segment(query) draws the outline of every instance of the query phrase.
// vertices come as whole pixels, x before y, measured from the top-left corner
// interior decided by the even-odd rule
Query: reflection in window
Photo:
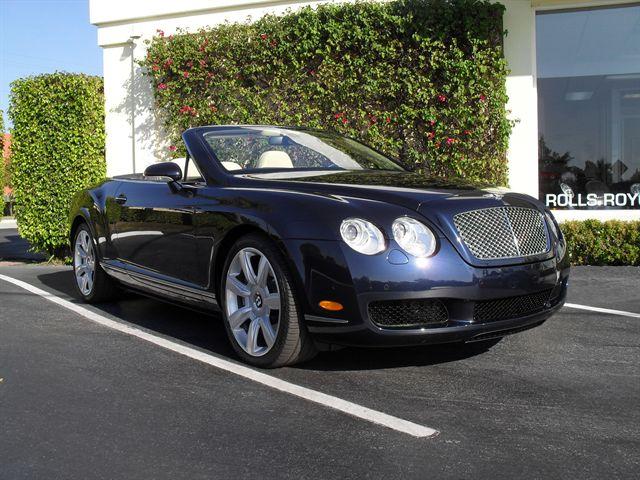
[[[626,7],[538,14],[536,26],[537,43],[540,191],[541,197],[550,208],[597,209],[640,209],[640,6]]]

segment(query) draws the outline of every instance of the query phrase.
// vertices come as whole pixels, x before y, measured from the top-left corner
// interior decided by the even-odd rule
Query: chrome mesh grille
[[[542,214],[535,209],[520,207],[494,207],[461,213],[454,215],[454,223],[467,247],[476,258],[484,260],[524,257],[545,253],[549,249],[547,232]]]

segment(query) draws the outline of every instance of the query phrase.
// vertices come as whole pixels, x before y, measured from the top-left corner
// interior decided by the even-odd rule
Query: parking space
[[[267,372],[270,376],[441,432],[434,438],[418,438],[274,389],[127,334],[88,321],[85,317],[0,279],[0,443],[1,477],[134,478],[210,478],[215,477],[344,478],[559,478],[633,478],[640,467],[640,354],[640,319],[565,308],[543,326],[508,338],[486,349],[474,345],[402,349],[348,349],[323,353],[308,364]],[[224,359],[234,359],[218,319],[134,295],[116,303],[85,308],[119,324],[136,326],[158,338]],[[584,268],[573,269],[569,302],[640,313],[640,271],[635,268]],[[74,300],[71,270],[66,267],[0,266],[0,274],[26,282],[58,298]]]

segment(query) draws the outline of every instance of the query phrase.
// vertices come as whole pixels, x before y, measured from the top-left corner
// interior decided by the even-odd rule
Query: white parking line
[[[640,318],[640,314],[631,312],[610,309],[597,307],[588,306],[577,304],[569,303],[565,303],[565,307],[584,310],[602,313],[614,315],[623,316],[634,318]]]
[[[417,437],[433,437],[438,435],[439,431],[362,406],[346,400],[285,381],[213,354],[206,353],[145,331],[127,324],[116,321],[94,312],[82,306],[59,297],[23,281],[0,274],[0,279],[10,283],[48,300],[102,326],[133,336],[172,351],[269,387],[339,411],[367,421],[387,427],[391,429]]]

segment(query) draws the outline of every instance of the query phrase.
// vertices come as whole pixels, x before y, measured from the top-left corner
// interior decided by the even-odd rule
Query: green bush
[[[0,220],[4,213],[5,206],[4,199],[5,171],[4,146],[4,121],[3,112],[4,111],[0,110]]]
[[[561,224],[561,228],[567,240],[570,258],[573,265],[640,265],[640,221],[609,221],[603,222],[595,220],[588,220],[584,221],[569,221]]]
[[[511,125],[506,115],[506,65],[502,51],[504,6],[484,0],[401,0],[382,3],[323,4],[314,9],[309,7],[282,16],[266,15],[253,23],[225,24],[195,33],[166,36],[160,31],[148,45],[148,56],[141,62],[152,81],[157,107],[174,145],[168,148],[182,156],[179,134],[190,126],[209,124],[269,124],[302,126],[335,131],[359,139],[400,160],[408,168],[441,177],[461,177],[505,185],[507,180],[506,152]]]
[[[103,82],[101,78],[79,74],[55,73],[19,79],[11,84],[9,115],[13,122],[12,137],[12,184],[14,189],[16,218],[21,236],[28,240],[35,250],[47,252],[52,255],[62,255],[67,244],[69,207],[72,196],[78,191],[104,179],[106,172],[104,153],[105,144]]]

